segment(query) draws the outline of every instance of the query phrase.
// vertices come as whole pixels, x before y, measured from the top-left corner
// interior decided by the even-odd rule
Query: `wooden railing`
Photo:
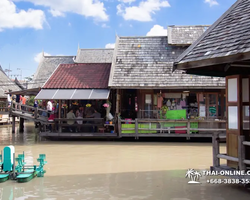
[[[220,134],[214,132],[212,141],[213,147],[213,167],[219,167],[220,165],[220,159],[224,159],[229,161],[238,162],[239,171],[240,170],[247,170],[246,165],[250,165],[250,160],[246,159],[245,152],[245,146],[250,146],[250,142],[249,141],[245,141],[245,136],[241,135],[238,136],[238,157],[233,157],[226,154],[221,154],[220,151],[220,143],[224,138],[218,135]]]
[[[73,131],[86,132],[99,132],[98,129],[100,128],[104,128],[104,118],[81,118],[69,119],[61,118],[58,118],[54,119],[54,121],[55,123],[53,128],[56,129],[57,132],[61,133],[63,132],[63,128],[66,128],[66,132],[69,132],[70,127],[71,128],[76,129]],[[90,131],[86,131],[86,129],[91,129]],[[73,124],[69,124],[69,122],[73,122]],[[85,131],[83,130],[84,128],[85,130]]]
[[[36,107],[36,108],[32,106],[26,105],[22,105],[18,103],[14,102],[12,102],[10,109],[10,114],[15,114],[13,113],[18,114],[14,112],[20,112],[20,114],[28,114],[28,116],[32,118],[37,119],[40,117],[41,120],[41,117],[44,117],[44,120],[47,120],[48,118],[48,113],[50,113],[49,111],[41,109]]]
[[[189,135],[193,133],[203,132],[204,133],[211,133],[216,132],[225,133],[227,129],[223,128],[213,128],[214,123],[220,123],[224,125],[227,123],[225,121],[205,120],[175,120],[153,119],[143,119],[127,120],[123,120],[119,119],[118,122],[119,131],[119,135],[125,135],[123,134],[130,135],[135,135],[135,137],[137,137],[142,134],[163,134],[168,133],[166,134],[177,133],[183,133]],[[209,125],[204,128],[198,127],[199,122],[200,123],[204,123],[209,124],[209,122],[211,126],[209,126]]]

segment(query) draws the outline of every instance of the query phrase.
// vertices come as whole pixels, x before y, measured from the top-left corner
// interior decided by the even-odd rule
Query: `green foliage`
[[[35,96],[30,96],[30,97],[27,101],[27,105],[32,106],[34,105],[34,100]]]

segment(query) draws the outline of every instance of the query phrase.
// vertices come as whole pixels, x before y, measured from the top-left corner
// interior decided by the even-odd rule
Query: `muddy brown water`
[[[240,185],[212,184],[206,183],[207,177],[202,176],[200,179],[201,184],[188,184],[189,179],[185,177],[188,168],[193,168],[196,170],[203,170],[208,169],[212,164],[212,150],[211,143],[172,143],[162,142],[142,143],[134,142],[78,141],[40,141],[36,134],[35,130],[32,123],[25,123],[25,132],[22,134],[11,134],[11,127],[5,126],[0,126],[0,150],[9,145],[15,145],[16,155],[25,152],[25,160],[27,164],[38,164],[36,160],[41,153],[46,154],[48,163],[45,167],[46,171],[45,178],[36,178],[26,183],[17,183],[11,180],[4,183],[0,183],[0,199],[5,200],[43,199],[48,200],[52,200],[56,199],[63,200],[146,200],[234,200],[239,198],[241,200],[249,200],[250,196],[250,192]],[[220,151],[225,152],[225,145],[223,145]]]

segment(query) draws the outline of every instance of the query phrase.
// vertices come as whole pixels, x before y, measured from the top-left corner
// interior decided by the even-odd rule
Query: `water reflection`
[[[103,200],[195,200],[234,200],[240,197],[241,200],[249,199],[249,192],[242,187],[237,185],[214,185],[206,183],[206,177],[201,177],[202,184],[194,185],[190,185],[185,177],[187,168],[202,169],[208,169],[212,164],[212,148],[210,143],[148,143],[126,142],[96,142],[78,141],[72,142],[62,141],[58,142],[52,141],[40,141],[31,123],[28,127],[26,123],[24,134],[17,133],[12,135],[11,131],[11,127],[0,127],[0,148],[2,150],[7,145],[14,143],[17,155],[25,151],[25,160],[27,164],[38,164],[37,159],[40,153],[46,154],[48,163],[45,167],[47,171],[44,178],[36,178],[27,183],[17,183],[10,180],[4,183],[0,183],[0,199],[4,200],[15,199],[19,200],[28,199],[57,199],[62,200],[66,199]],[[225,151],[224,145],[221,152]]]
[[[34,179],[30,182],[26,183],[16,183],[9,181],[1,185],[2,189],[1,195],[2,193],[1,199],[5,200],[14,199],[81,199],[88,200],[92,199],[109,200],[132,200],[136,199],[159,200],[226,200],[234,200],[240,197],[241,200],[248,200],[250,193],[246,190],[239,186],[225,185],[211,185],[204,183],[197,185],[188,185],[186,179],[182,177],[185,175],[185,171],[158,171],[156,172],[119,173],[107,174],[64,176],[54,176]]]

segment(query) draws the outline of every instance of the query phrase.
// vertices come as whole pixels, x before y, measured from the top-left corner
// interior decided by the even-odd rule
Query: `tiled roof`
[[[186,88],[204,88],[225,87],[225,78],[216,78],[205,76],[200,76],[188,75],[183,71],[178,70],[172,73],[173,62],[187,47],[173,46],[168,44],[168,37],[119,37],[116,42],[116,47],[114,55],[115,56],[112,64],[109,82],[109,86],[115,88]]]
[[[176,60],[177,64],[180,64],[193,62],[203,60],[219,58],[240,54],[250,52],[250,0],[239,0],[227,11],[203,34],[201,38],[192,45]]]
[[[168,43],[174,45],[183,45],[188,46],[190,45],[198,39],[209,27],[208,25],[197,25],[195,26],[169,26],[168,29]]]
[[[59,64],[69,64],[74,63],[73,58],[73,56],[44,56],[40,62],[35,74],[33,80],[28,86],[29,89],[34,88],[42,87],[43,85],[47,80]]]
[[[16,84],[15,82],[11,81],[11,79],[6,75],[2,69],[0,69],[0,98],[7,98],[7,94],[6,96],[5,91],[9,91],[10,90],[15,91],[19,91],[20,89]]]
[[[107,88],[108,86],[108,82],[111,65],[112,64],[102,63],[86,63],[82,64],[61,64],[55,71],[43,87],[43,88],[66,89],[76,89],[93,88],[93,89],[97,88],[101,89],[102,88]]]
[[[75,63],[112,63],[112,60],[114,49],[110,49],[106,48],[108,49],[78,49],[77,55],[75,61]]]

